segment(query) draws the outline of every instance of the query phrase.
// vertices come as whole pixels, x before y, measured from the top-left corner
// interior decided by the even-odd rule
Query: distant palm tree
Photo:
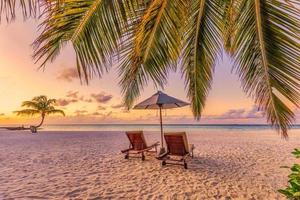
[[[208,93],[211,87],[213,71],[217,59],[220,55],[223,48],[235,61],[234,69],[239,76],[244,90],[249,96],[253,97],[260,110],[264,111],[268,120],[283,136],[287,136],[287,131],[294,119],[294,115],[291,105],[299,108],[300,92],[300,19],[299,0],[1,0],[0,5],[0,15],[6,16],[9,21],[15,17],[15,8],[18,3],[22,5],[24,17],[37,15],[39,9],[43,10],[43,21],[40,26],[42,28],[41,35],[34,41],[34,59],[42,61],[41,66],[55,59],[67,42],[71,43],[76,53],[79,74],[88,81],[94,75],[100,76],[110,68],[113,55],[119,58],[119,73],[121,78],[120,82],[125,104],[130,108],[146,84],[151,80],[158,86],[162,87],[166,84],[169,71],[180,69],[184,78],[187,92],[195,118],[199,119],[203,110]]]
[[[56,100],[54,99],[48,99],[46,96],[43,95],[35,97],[30,101],[25,101],[22,103],[22,107],[27,107],[28,109],[19,110],[14,112],[18,115],[27,115],[31,116],[36,115],[40,115],[41,117],[41,122],[36,126],[32,126],[36,129],[35,130],[41,126],[42,126],[43,123],[46,116],[52,114],[60,114],[64,116],[65,116],[65,114],[63,110],[56,109],[54,106],[56,102]]]

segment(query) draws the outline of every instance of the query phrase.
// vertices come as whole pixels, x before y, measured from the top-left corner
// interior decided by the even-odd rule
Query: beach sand
[[[300,131],[291,131],[289,141],[284,141],[276,132],[268,131],[246,132],[240,133],[239,131],[225,132],[212,130],[198,133],[188,133],[189,141],[196,146],[194,159],[189,161],[189,170],[173,165],[161,167],[160,162],[151,156],[147,156],[145,162],[138,159],[125,160],[119,150],[128,147],[128,141],[123,132],[42,132],[35,134],[23,131],[0,131],[0,199],[228,199],[259,199],[268,200],[285,198],[276,191],[286,185],[289,170],[279,167],[285,165],[290,165],[296,161],[290,153],[295,148],[300,146]],[[159,139],[159,133],[145,133],[147,141],[154,141]]]

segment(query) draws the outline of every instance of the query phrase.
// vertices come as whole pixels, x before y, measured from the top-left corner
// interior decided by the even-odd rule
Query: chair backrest
[[[147,148],[147,146],[144,136],[143,131],[130,131],[126,132],[126,134],[129,140],[131,145],[134,150],[142,150],[146,148]]]
[[[189,153],[189,147],[187,137],[185,132],[171,132],[167,133],[164,133],[164,137],[167,145],[168,151],[171,155],[174,155],[183,156]]]

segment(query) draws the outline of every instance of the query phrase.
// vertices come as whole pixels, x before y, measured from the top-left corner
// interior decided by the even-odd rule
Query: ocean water
[[[42,126],[42,131],[128,131],[132,130],[155,131],[160,131],[160,127],[159,124],[52,124]],[[211,131],[218,131],[216,132],[225,131],[237,131],[241,132],[254,131],[261,131],[271,130],[273,129],[268,125],[219,125],[221,124],[215,125],[209,125],[187,124],[164,124],[163,127],[164,131],[184,131],[188,132]],[[293,125],[292,129],[300,130],[300,125]]]

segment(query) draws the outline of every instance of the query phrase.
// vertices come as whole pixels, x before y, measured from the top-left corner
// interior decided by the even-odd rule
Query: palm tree
[[[64,111],[57,109],[54,106],[56,102],[56,100],[54,99],[48,99],[46,96],[42,95],[40,96],[35,97],[30,101],[25,101],[22,103],[22,107],[27,107],[27,109],[20,110],[14,112],[18,115],[28,115],[26,116],[40,115],[41,117],[41,121],[37,126],[33,126],[35,130],[41,126],[44,122],[44,120],[47,115],[54,114],[60,114],[64,116],[66,116],[65,115]]]
[[[42,31],[40,35],[34,42],[34,57],[36,61],[41,61],[41,68],[48,62],[53,61],[67,42],[71,43],[76,53],[78,74],[87,81],[95,75],[100,76],[110,68],[110,62],[117,58],[119,71],[121,78],[120,83],[125,104],[130,108],[135,100],[148,82],[153,81],[157,87],[164,87],[167,81],[169,71],[180,69],[184,78],[188,97],[191,102],[192,111],[196,119],[200,119],[211,84],[215,63],[224,48],[235,62],[234,69],[241,81],[242,87],[249,96],[253,97],[260,110],[264,111],[268,121],[285,137],[289,128],[294,120],[294,114],[291,106],[299,108],[300,90],[300,4],[298,0],[67,0],[5,0],[0,3],[0,15],[6,16],[8,21],[14,18],[16,2],[21,3],[25,17],[38,16],[38,11],[41,10],[43,20],[40,25]]]

